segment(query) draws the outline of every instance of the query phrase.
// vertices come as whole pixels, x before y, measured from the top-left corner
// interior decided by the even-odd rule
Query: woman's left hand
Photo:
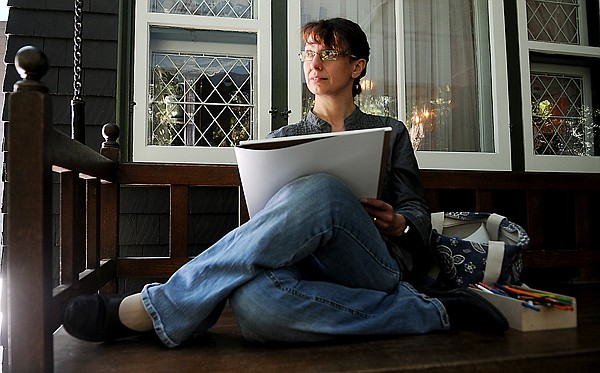
[[[403,215],[395,213],[391,205],[383,201],[373,198],[362,198],[360,201],[369,215],[373,218],[374,223],[381,233],[391,236],[399,236],[403,234],[407,225],[406,219]]]

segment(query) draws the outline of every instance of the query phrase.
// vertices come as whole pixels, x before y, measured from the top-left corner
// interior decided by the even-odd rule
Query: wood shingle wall
[[[27,44],[42,48],[51,62],[49,70],[43,80],[49,88],[53,104],[53,122],[58,129],[66,133],[70,133],[70,111],[73,92],[73,50],[74,0],[8,0],[10,11],[6,31],[8,38],[7,50],[4,60],[7,66],[3,88],[4,92],[11,92],[18,76],[14,66],[14,58],[17,50]],[[118,20],[118,0],[84,1],[82,34],[83,34],[82,52],[83,58],[83,93],[85,104],[86,130],[86,144],[94,149],[99,149],[102,140],[101,131],[102,125],[108,122],[115,122],[115,108]],[[7,111],[3,109],[3,120],[7,120]]]

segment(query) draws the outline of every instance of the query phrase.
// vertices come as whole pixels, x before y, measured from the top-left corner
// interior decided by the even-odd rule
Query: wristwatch
[[[410,230],[410,226],[408,220],[406,220],[406,226],[403,232],[403,234],[407,234]]]

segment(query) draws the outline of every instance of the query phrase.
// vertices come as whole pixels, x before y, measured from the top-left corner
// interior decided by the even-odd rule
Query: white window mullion
[[[569,55],[575,57],[583,57],[598,58],[600,55],[600,47],[584,46],[576,46],[567,44],[563,44],[534,41],[528,41],[526,38],[525,44],[530,52],[536,52],[548,54],[558,54]]]
[[[300,36],[301,22],[301,0],[288,0],[287,6],[288,32],[288,109],[291,110],[288,123],[298,123],[302,118],[302,95],[303,75],[302,66],[297,56],[301,49],[301,40]]]
[[[149,61],[149,48],[150,44],[149,37],[149,27],[147,5],[145,1],[136,1],[135,21],[134,66],[133,70],[134,78],[134,103],[135,101],[133,120],[133,160],[147,160],[140,154],[143,153],[148,139],[147,110],[147,103],[146,101],[149,96],[149,75],[148,71]]]
[[[492,93],[492,107],[494,122],[494,147],[496,150],[496,156],[495,163],[500,170],[511,170],[511,165],[510,120],[508,82],[508,72],[504,15],[504,6],[494,1],[489,1],[490,37],[490,58],[493,63],[491,63]]]
[[[488,37],[488,28],[481,21],[487,13],[487,0],[476,0],[474,10],[476,15],[474,18],[475,27],[474,28],[478,35],[475,39],[476,45],[476,50],[491,50],[490,45],[490,41]],[[491,54],[483,53],[477,53],[476,57],[478,69],[477,70],[477,84],[481,87],[486,85],[493,81],[492,79],[491,72],[487,67],[492,66],[492,62]],[[481,126],[480,138],[481,148],[482,152],[492,152],[496,149],[494,140],[498,135],[494,128],[490,129],[486,126]],[[479,106],[479,123],[485,123],[488,117],[486,114],[493,110],[494,105],[492,97],[485,95],[480,95],[478,102]]]
[[[398,106],[398,119],[408,124],[408,117],[411,113],[407,113],[406,106],[407,108],[406,85],[406,75],[405,73],[406,69],[404,51],[405,51],[404,26],[404,0],[397,0],[395,12],[396,18],[396,53],[398,85],[397,84]]]
[[[256,0],[257,4],[257,20],[259,32],[257,30],[257,60],[256,64],[257,72],[257,78],[255,82],[255,90],[257,99],[256,106],[256,118],[258,133],[255,134],[256,138],[264,138],[271,130],[271,116],[269,112],[272,100],[272,57],[271,16],[271,0]]]

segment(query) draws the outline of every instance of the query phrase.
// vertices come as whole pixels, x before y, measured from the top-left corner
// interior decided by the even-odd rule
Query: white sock
[[[124,298],[119,307],[119,320],[128,328],[140,332],[148,331],[153,329],[153,323],[151,318],[145,308],[142,301],[141,293],[137,293]]]

